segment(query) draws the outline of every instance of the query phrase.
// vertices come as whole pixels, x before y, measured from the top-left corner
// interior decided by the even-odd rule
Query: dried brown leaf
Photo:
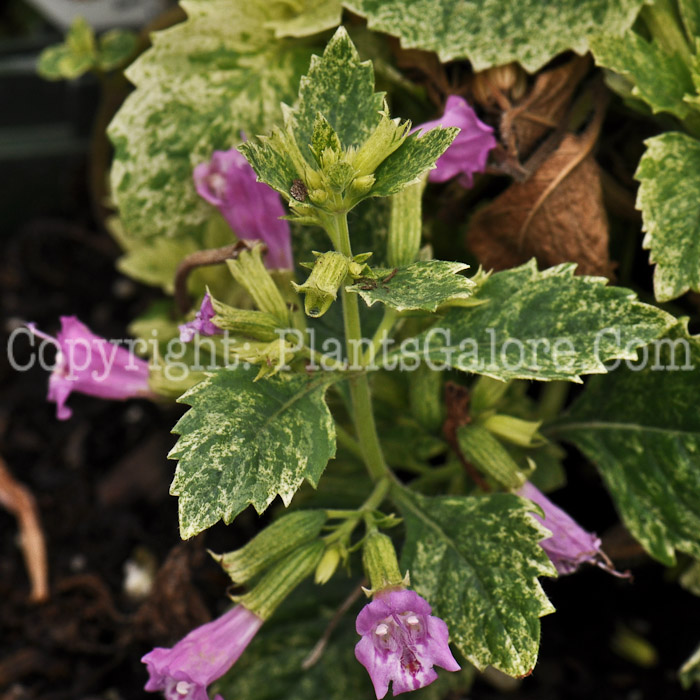
[[[521,160],[528,157],[539,141],[551,131],[561,127],[561,123],[569,108],[574,92],[590,67],[590,60],[586,57],[577,57],[563,65],[538,74],[532,88],[524,98],[510,108],[503,111],[500,122],[500,132],[502,140],[510,152]]]
[[[44,602],[49,597],[47,553],[44,534],[40,522],[38,510],[34,496],[27,487],[21,484],[14,478],[4,461],[0,457],[0,503],[17,518],[20,531],[20,542],[31,584],[30,601],[35,602]]]
[[[598,130],[590,128],[582,135],[567,134],[559,146],[527,181],[514,183],[487,206],[478,211],[472,219],[467,236],[467,244],[485,268],[499,270],[517,266],[534,257],[544,268],[564,262],[578,262],[577,273],[611,277],[612,269],[608,251],[608,220],[603,204],[600,170],[591,153]]]

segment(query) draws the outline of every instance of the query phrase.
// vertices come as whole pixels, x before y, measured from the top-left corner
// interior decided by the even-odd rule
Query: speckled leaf
[[[605,278],[574,276],[574,264],[564,264],[539,272],[533,260],[522,266],[493,274],[478,290],[476,298],[487,303],[475,307],[451,309],[435,327],[422,335],[423,349],[434,363],[505,380],[514,378],[547,380],[556,379],[579,381],[582,374],[604,373],[606,360],[618,358],[636,358],[636,350],[663,334],[675,321],[673,317],[655,307],[638,302],[633,292],[624,288],[608,286]]]
[[[63,43],[48,47],[40,55],[37,66],[37,71],[43,78],[51,80],[74,79],[84,74],[95,66],[97,58],[94,33],[90,25],[81,17],[76,17],[66,35]]]
[[[296,2],[283,3],[286,16],[268,22],[266,26],[275,31],[275,38],[292,37],[303,37],[312,35],[334,27],[340,24],[342,13],[342,5],[340,0],[304,0]]]
[[[650,250],[650,262],[657,264],[654,273],[654,292],[659,301],[671,300],[690,290],[700,291],[700,141],[680,132],[669,132],[645,141],[647,150],[641,160],[635,176],[641,183],[637,198],[637,206],[642,212],[645,235],[643,247]]]
[[[398,503],[405,521],[407,536],[402,556],[402,567],[408,569],[413,588],[430,602],[436,615],[444,619],[448,626],[451,640],[473,665],[482,670],[490,665],[512,676],[522,676],[531,672],[537,659],[540,633],[539,618],[554,611],[536,577],[557,575],[550,561],[538,543],[548,534],[529,514],[530,504],[515,495],[495,494],[479,497],[427,497],[403,494]]]
[[[679,672],[679,678],[682,685],[686,690],[690,689],[694,684],[700,684],[700,645],[690,658],[684,663]]]
[[[627,527],[652,556],[667,565],[675,564],[675,549],[700,559],[700,413],[697,408],[700,382],[700,343],[697,338],[689,338],[681,328],[676,328],[669,337],[649,348],[649,362],[646,369],[639,371],[621,368],[604,377],[594,378],[563,423],[553,428],[552,435],[570,440],[597,465]]]
[[[451,299],[465,299],[472,295],[475,284],[470,279],[459,274],[463,270],[468,269],[468,265],[461,263],[436,260],[416,262],[398,269],[391,279],[384,280],[394,272],[390,269],[375,272],[376,280],[368,284],[365,280],[346,287],[346,290],[359,294],[369,306],[380,302],[398,311],[413,310],[435,311],[440,305]]]
[[[401,147],[384,160],[375,172],[376,183],[371,192],[371,196],[388,196],[398,193],[408,184],[418,181],[419,176],[428,170],[433,169],[437,160],[448,148],[459,131],[454,128],[437,128],[429,131],[423,135],[413,134],[408,137]]]
[[[679,54],[668,54],[655,42],[649,42],[634,32],[628,32],[622,36],[599,35],[591,38],[590,45],[597,64],[623,75],[633,83],[632,95],[641,98],[650,106],[653,112],[668,112],[683,120],[692,110],[684,100],[685,94],[694,94],[695,90],[689,69]]]
[[[305,478],[315,487],[328,461],[335,454],[335,432],[333,420],[324,400],[325,384],[317,378],[277,376],[253,382],[257,369],[222,369],[184,394],[178,401],[192,406],[173,429],[181,436],[169,456],[179,461],[171,489],[171,494],[179,496],[180,533],[184,540],[212,526],[221,518],[228,524],[251,503],[261,514],[278,494],[287,506]]]
[[[570,49],[582,54],[588,50],[587,38],[594,33],[620,35],[631,27],[644,0],[556,0],[545,2],[538,0],[395,0],[344,0],[345,6],[368,19],[368,27],[400,37],[403,47],[436,51],[443,62],[468,57],[476,71],[518,60],[530,73],[536,71],[556,55]]]
[[[374,93],[374,73],[371,61],[361,61],[359,55],[346,30],[341,27],[329,42],[321,57],[313,55],[308,72],[300,81],[299,99],[294,112],[293,130],[300,148],[310,163],[315,162],[307,145],[312,143],[313,129],[317,114],[321,113],[334,129],[344,147],[358,146],[365,142],[379,122],[385,93]]]
[[[256,700],[376,700],[368,673],[355,657],[354,648],[359,638],[355,631],[355,618],[365,601],[360,600],[344,615],[339,625],[334,629],[319,659],[306,670],[302,665],[326,631],[333,616],[351,593],[357,582],[333,582],[322,587],[307,584],[287,600],[228,673],[212,687],[211,697],[220,692],[224,698]],[[410,696],[412,700],[444,700],[450,690],[466,690],[473,671],[468,668],[460,673],[439,672],[438,680],[426,688],[413,692]]]
[[[277,129],[270,135],[244,144],[241,149],[261,180],[267,183],[284,195],[289,195],[291,181],[301,176],[290,153],[297,147],[310,166],[316,169],[317,163],[310,147],[313,141],[314,127],[319,114],[323,116],[338,137],[343,148],[358,148],[364,144],[379,124],[384,103],[384,93],[374,92],[374,71],[370,61],[362,61],[345,28],[340,27],[329,42],[322,56],[313,56],[307,76],[301,77],[299,98],[294,108],[285,112],[285,130]],[[388,196],[398,192],[426,171],[434,167],[435,162],[449,146],[457,133],[456,129],[436,128],[423,135],[413,134],[379,163],[374,172],[375,180],[374,186],[365,196]],[[380,153],[384,146],[376,145]],[[291,139],[297,146],[287,143]]]
[[[128,69],[127,77],[138,87],[127,99],[110,126],[109,133],[116,150],[112,172],[112,190],[129,237],[177,236],[188,235],[201,229],[214,210],[196,194],[192,180],[193,167],[210,157],[213,150],[233,148],[240,140],[242,131],[248,136],[264,131],[281,116],[280,101],[292,101],[297,93],[299,77],[308,64],[313,48],[307,44],[274,41],[272,30],[264,28],[266,23],[280,17],[280,4],[254,0],[190,0],[182,3],[189,16],[188,21],[153,35],[153,46]]]

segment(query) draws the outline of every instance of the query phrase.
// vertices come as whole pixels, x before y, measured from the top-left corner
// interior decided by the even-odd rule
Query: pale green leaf
[[[695,90],[689,69],[679,53],[671,55],[667,53],[655,42],[649,42],[634,32],[628,32],[621,36],[600,35],[591,38],[590,45],[597,64],[622,75],[633,83],[632,95],[645,101],[651,108],[653,112],[667,112],[675,115],[680,119],[685,119],[692,109],[684,100],[685,94],[694,94]]]
[[[426,357],[436,364],[505,380],[516,378],[527,379],[580,381],[580,375],[605,373],[605,361],[618,358],[636,358],[636,350],[663,334],[675,321],[672,316],[655,307],[638,302],[633,292],[624,288],[608,286],[605,278],[574,276],[574,264],[564,264],[539,272],[534,260],[522,266],[493,274],[480,287],[475,298],[486,303],[468,308],[452,308],[433,328],[420,336],[419,344]]]
[[[437,128],[420,135],[412,134],[407,138],[403,145],[382,162],[375,172],[376,183],[370,192],[372,196],[388,196],[398,193],[407,185],[418,181],[419,176],[429,170],[433,169],[437,160],[448,148],[458,133],[456,128]]]
[[[700,141],[683,133],[671,132],[646,140],[647,149],[641,160],[635,178],[641,182],[637,198],[637,207],[642,213],[645,236],[642,247],[650,250],[650,262],[657,264],[654,273],[654,291],[658,301],[667,301],[675,298],[690,290],[700,291]]]
[[[277,128],[269,135],[242,145],[240,149],[254,168],[259,178],[287,197],[294,180],[299,179],[310,189],[318,188],[311,178],[325,187],[349,197],[348,210],[364,198],[372,196],[387,196],[398,192],[434,166],[435,162],[451,143],[457,133],[456,129],[434,129],[420,137],[416,134],[406,137],[409,123],[391,120],[385,112],[384,94],[374,92],[374,71],[370,61],[362,61],[345,28],[340,27],[326,46],[322,56],[312,56],[308,74],[300,79],[299,97],[294,107],[285,110],[284,129]],[[326,140],[332,131],[346,153],[338,161],[323,167],[323,178],[318,170],[320,154],[312,152],[315,125],[319,130],[323,124]],[[320,132],[316,132],[316,142],[320,145]],[[352,191],[354,185],[362,190]]]
[[[342,13],[342,4],[339,0],[292,0],[286,0],[280,3],[285,13],[283,17],[269,21],[265,26],[275,31],[275,38],[292,37],[303,37],[312,35],[334,27],[340,24]]]
[[[200,231],[214,209],[197,195],[192,180],[193,166],[209,159],[213,151],[230,149],[240,143],[242,131],[248,138],[264,131],[281,116],[280,101],[293,101],[297,93],[299,78],[308,63],[313,48],[306,44],[274,41],[272,29],[265,29],[266,23],[279,17],[279,6],[259,0],[191,0],[182,3],[188,14],[188,21],[153,35],[153,47],[128,68],[127,77],[138,87],[127,99],[110,126],[109,133],[116,150],[111,176],[113,193],[127,233],[132,238],[192,235]]]
[[[407,266],[398,268],[394,275],[392,269],[376,271],[374,277],[361,279],[351,286],[346,287],[347,291],[359,294],[369,306],[380,302],[398,311],[413,310],[435,311],[440,305],[452,299],[466,299],[472,295],[475,285],[470,279],[458,274],[469,267],[463,263],[434,260],[411,263]]]
[[[547,531],[532,518],[528,502],[511,494],[495,494],[479,497],[425,497],[404,493],[396,498],[408,532],[402,556],[402,566],[409,570],[412,586],[433,605],[434,613],[448,624],[451,640],[472,664],[481,670],[490,665],[514,677],[530,673],[537,660],[540,631],[539,617],[555,611],[542,589],[537,577],[555,575],[555,570],[538,542],[547,537]]]
[[[593,34],[606,33],[619,36],[630,28],[643,4],[643,0],[557,0],[546,2],[538,0],[385,0],[344,0],[345,6],[368,19],[369,28],[400,37],[403,48],[415,48],[437,52],[443,62],[468,57],[476,71],[518,60],[530,73],[536,71],[556,55],[570,49],[582,54],[588,50],[588,37]]]
[[[380,121],[380,111],[383,105],[383,93],[374,93],[374,71],[370,61],[361,61],[357,51],[344,28],[340,28],[326,46],[322,57],[313,56],[308,72],[300,81],[299,98],[294,111],[293,130],[300,148],[309,162],[314,162],[308,146],[312,143],[314,124],[318,113],[322,114],[334,130],[344,147],[358,146],[364,143]]]
[[[649,347],[646,368],[635,372],[623,366],[607,376],[592,380],[565,420],[551,429],[550,434],[571,441],[596,464],[628,529],[652,556],[668,566],[675,563],[675,549],[700,559],[700,413],[697,408],[700,379],[700,343],[677,327],[668,337]]]
[[[278,494],[287,506],[305,478],[315,487],[328,461],[335,454],[335,430],[333,420],[324,400],[326,380],[296,376],[288,377],[276,376],[253,382],[257,369],[221,369],[178,399],[192,407],[173,428],[181,436],[169,456],[179,460],[171,490],[171,494],[179,496],[180,531],[184,540],[222,520],[229,523],[251,503],[261,514]]]

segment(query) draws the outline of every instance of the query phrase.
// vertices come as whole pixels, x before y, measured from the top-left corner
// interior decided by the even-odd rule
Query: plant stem
[[[349,380],[354,421],[357,435],[365,464],[372,479],[376,481],[391,474],[386,464],[378,437],[373,410],[369,381],[365,374]],[[362,337],[358,298],[355,294],[346,292],[343,286],[341,295],[342,301],[347,355],[353,366],[361,359],[357,357]],[[337,243],[339,251],[351,259],[352,255],[346,213],[335,215],[332,221],[332,230],[328,233]]]
[[[371,345],[363,356],[363,366],[369,366],[373,365],[377,352],[380,348],[385,338],[388,338],[389,334],[395,323],[397,315],[396,311],[386,306],[382,320],[373,337]]]
[[[670,54],[678,53],[689,68],[693,65],[693,57],[685,36],[680,26],[678,17],[669,0],[655,0],[653,4],[643,7],[641,14],[653,38]]]

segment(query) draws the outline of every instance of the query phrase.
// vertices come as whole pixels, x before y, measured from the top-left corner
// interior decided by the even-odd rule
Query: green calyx
[[[296,549],[270,568],[263,576],[255,587],[245,595],[233,597],[233,600],[241,604],[264,620],[268,619],[276,609],[298,585],[315,571],[323,555],[325,547],[321,540],[315,540]]]
[[[364,541],[362,554],[363,566],[370,583],[370,589],[365,590],[369,597],[384,589],[394,587],[403,587],[409,584],[408,574],[402,576],[393,542],[390,537],[375,530],[369,534]]]
[[[304,284],[291,283],[295,290],[300,293],[305,295],[305,313],[312,318],[318,318],[325,314],[337,297],[338,291],[348,276],[353,279],[361,277],[366,267],[365,262],[371,254],[363,254],[350,258],[341,253],[334,251],[320,253],[313,251],[316,258],[315,262],[304,265],[311,268],[311,273]]]
[[[226,261],[232,275],[250,294],[259,310],[273,317],[276,321],[278,326],[284,328],[289,327],[290,321],[289,309],[282,295],[269,272],[265,267],[262,260],[263,244],[257,244],[249,251],[242,251],[237,259]]]
[[[289,513],[282,516],[258,534],[240,549],[220,555],[210,552],[213,557],[236,584],[246,583],[296,549],[316,539],[319,535],[327,519],[325,510],[308,510]]]

